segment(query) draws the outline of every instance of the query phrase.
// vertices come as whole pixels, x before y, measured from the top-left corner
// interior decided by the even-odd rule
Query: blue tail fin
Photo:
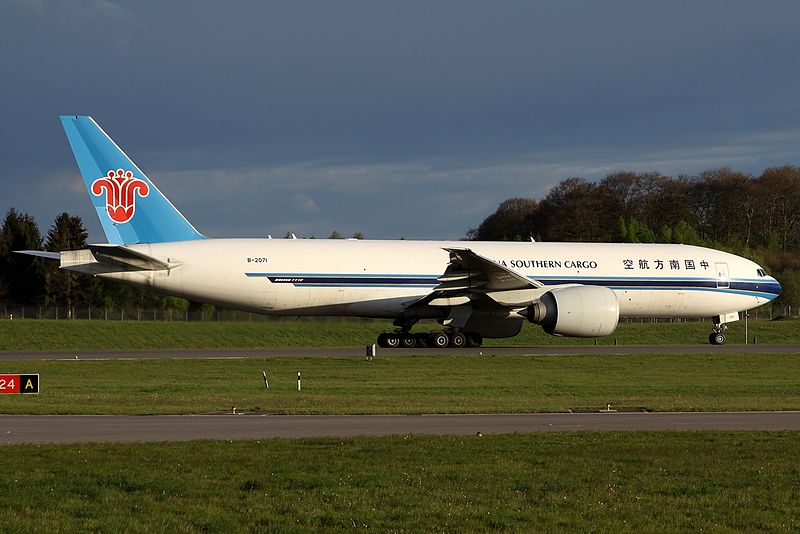
[[[99,126],[90,116],[62,116],[61,120],[91,199],[99,217],[108,242],[114,244],[154,243],[198,239],[204,238]]]

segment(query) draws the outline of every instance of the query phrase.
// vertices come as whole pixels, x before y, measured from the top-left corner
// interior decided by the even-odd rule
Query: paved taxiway
[[[0,415],[0,444],[15,444],[107,442],[150,442],[204,440],[230,440],[309,437],[374,436],[417,434],[462,435],[564,431],[700,430],[800,430],[800,412],[765,412],[621,413],[491,414],[465,415],[347,416],[219,415],[177,416],[34,416]]]
[[[592,345],[521,347],[491,347],[452,349],[415,348],[411,349],[377,349],[378,356],[447,355],[476,356],[480,354],[489,355],[614,355],[647,354],[724,353],[758,352],[763,353],[800,353],[800,344],[733,344],[718,346],[707,344],[692,345]],[[67,360],[82,359],[93,360],[162,359],[177,358],[200,359],[285,358],[337,358],[354,356],[364,357],[365,347],[345,347],[341,348],[271,348],[217,349],[162,349],[117,351],[113,350],[33,351],[0,352],[0,361],[29,360]]]

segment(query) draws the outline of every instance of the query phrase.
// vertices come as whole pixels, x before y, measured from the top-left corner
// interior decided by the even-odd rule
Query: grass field
[[[378,333],[391,327],[390,322],[372,321],[334,321],[316,320],[260,322],[196,323],[186,322],[131,321],[43,320],[0,320],[0,351],[33,350],[151,349],[188,348],[320,347],[363,346],[374,341]],[[653,323],[622,322],[615,333],[596,342],[601,344],[654,344],[689,344],[706,343],[711,326],[709,322]],[[749,343],[756,337],[759,343],[800,343],[800,320],[750,320],[748,331]],[[545,334],[539,326],[526,324],[519,336],[511,338],[486,340],[486,346],[523,346],[577,344],[594,344],[595,340],[552,337]],[[729,343],[745,343],[744,322],[731,323],[728,333]],[[438,329],[436,324],[425,324],[417,328],[422,331]]]
[[[356,349],[352,358],[162,360],[1,362],[0,371],[11,373],[40,372],[41,395],[0,395],[0,413],[57,414],[177,414],[228,411],[235,405],[237,410],[289,414],[483,413],[563,411],[576,408],[641,407],[657,411],[770,410],[800,410],[800,354],[651,354],[620,356],[489,356],[461,356],[379,357],[367,363]],[[303,391],[296,391],[296,372],[302,371]],[[261,377],[267,371],[271,388],[266,390]]]
[[[454,437],[448,436],[201,442],[153,444],[86,444],[70,446],[5,446],[0,449],[0,531],[261,532],[353,531],[440,532],[489,531],[656,532],[686,530],[741,531],[798,531],[800,432],[638,432],[634,433],[568,433]],[[207,360],[55,361],[1,362],[0,372],[39,372],[42,392],[39,396],[0,396],[0,413],[81,414],[205,413],[230,410],[304,414],[469,413],[563,411],[574,408],[643,407],[654,410],[759,410],[800,409],[800,354],[680,354],[613,356],[491,356],[459,356],[379,357],[368,363],[359,348],[385,326],[374,322],[183,323],[17,320],[0,322],[0,347],[9,350],[286,346],[355,346],[352,358]],[[704,341],[709,325],[696,323],[622,324],[615,336],[600,343],[695,343]],[[797,342],[797,321],[750,323],[750,334],[763,343]],[[531,325],[518,337],[497,344],[594,343],[550,338]],[[303,372],[303,392],[296,391],[296,371]],[[268,371],[271,389],[263,388],[262,369]]]
[[[510,531],[515,532],[568,531],[584,532],[755,531],[795,531],[800,529],[800,509],[797,505],[800,482],[800,432],[652,432],[643,433],[544,434],[456,437],[428,437],[273,440],[257,442],[200,442],[148,445],[4,446],[0,476],[0,530],[7,532],[102,531],[244,532],[343,531],[448,532]]]
[[[355,531],[438,532],[491,531],[656,532],[686,530],[741,531],[799,531],[800,432],[634,432],[630,433],[568,433],[454,437],[438,436],[137,444],[86,444],[70,446],[2,446],[0,452],[0,532],[96,531],[257,532]],[[1,362],[0,372],[39,372],[42,392],[39,396],[0,396],[0,413],[63,414],[205,413],[230,410],[304,414],[451,413],[564,411],[572,408],[643,407],[654,410],[800,410],[800,354],[681,354],[614,356],[491,356],[491,348],[481,356],[380,357],[366,363],[359,348],[389,324],[374,322],[191,323],[0,320],[0,350],[38,350],[290,346],[354,346],[353,358]],[[710,327],[706,323],[622,324],[615,335],[599,343],[703,343]],[[796,321],[750,321],[750,334],[763,343],[800,343]],[[522,335],[493,345],[533,345],[594,342],[548,337],[536,326],[526,326]],[[731,342],[744,341],[743,324],[738,322],[729,332]],[[296,391],[296,371],[303,372],[303,392]],[[271,389],[263,388],[262,369],[268,371]]]

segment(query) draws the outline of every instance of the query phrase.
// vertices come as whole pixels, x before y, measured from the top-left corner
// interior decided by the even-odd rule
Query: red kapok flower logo
[[[107,176],[96,179],[91,186],[92,195],[99,196],[106,190],[106,207],[111,220],[117,223],[125,223],[131,220],[135,212],[135,203],[136,193],[143,198],[149,195],[149,185],[142,180],[134,177],[132,171],[125,171],[121,169],[109,170]]]

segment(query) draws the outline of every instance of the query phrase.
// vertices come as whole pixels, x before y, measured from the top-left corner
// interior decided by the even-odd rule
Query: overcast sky
[[[288,231],[307,236],[362,232],[369,238],[460,238],[509,196],[543,197],[551,186],[572,175],[597,180],[612,170],[660,171],[673,176],[725,165],[757,174],[769,166],[800,163],[800,2],[781,2],[627,2],[349,1],[213,1],[5,0],[0,7],[0,211],[14,207],[35,216],[44,232],[62,210],[83,216],[93,241],[105,241],[57,117],[61,114],[91,114],[201,232],[214,237],[282,235]]]

